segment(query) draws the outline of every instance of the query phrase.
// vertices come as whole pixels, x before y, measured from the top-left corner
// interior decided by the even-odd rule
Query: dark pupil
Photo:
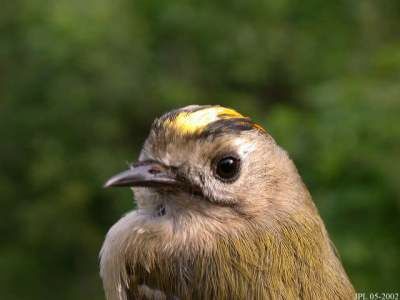
[[[236,159],[232,157],[227,157],[229,158],[225,158],[221,159],[218,163],[217,170],[218,175],[226,179],[230,178],[236,175],[238,164]]]

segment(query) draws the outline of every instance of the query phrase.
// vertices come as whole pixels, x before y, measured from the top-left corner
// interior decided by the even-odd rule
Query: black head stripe
[[[244,131],[255,130],[254,123],[250,119],[246,118],[231,118],[229,119],[222,119],[214,122],[210,124],[201,132],[200,136],[203,138],[211,136],[215,137],[224,134],[232,133],[236,133]]]

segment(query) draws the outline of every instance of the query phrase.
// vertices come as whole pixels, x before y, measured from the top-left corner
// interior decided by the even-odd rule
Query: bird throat
[[[281,224],[276,228],[268,229],[252,225],[233,234],[208,234],[204,232],[187,232],[184,243],[171,245],[170,237],[163,239],[154,235],[136,240],[136,249],[141,249],[127,257],[126,264],[129,280],[127,293],[133,298],[139,297],[137,287],[144,284],[152,289],[162,291],[167,297],[176,297],[180,299],[270,299],[278,298],[293,299],[314,299],[317,295],[321,299],[330,299],[338,294],[340,299],[350,299],[347,295],[352,295],[352,287],[345,276],[340,263],[330,247],[324,228],[319,219],[305,224],[298,224],[308,220],[299,220]],[[190,240],[196,235],[198,239]]]

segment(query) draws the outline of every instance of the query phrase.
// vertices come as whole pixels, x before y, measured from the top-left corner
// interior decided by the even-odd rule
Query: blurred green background
[[[400,244],[400,1],[334,1],[312,0],[229,1],[73,0],[16,0],[2,2],[0,13],[0,285],[0,299],[104,299],[98,272],[98,252],[107,229],[125,212],[133,208],[130,190],[102,190],[102,183],[110,176],[135,160],[153,119],[168,110],[190,104],[220,104],[233,107],[262,124],[291,155],[312,193],[356,289],[367,292],[400,292]]]

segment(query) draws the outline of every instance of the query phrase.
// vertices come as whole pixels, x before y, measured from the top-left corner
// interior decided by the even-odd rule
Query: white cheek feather
[[[173,159],[170,154],[169,152],[166,152],[162,158],[162,161],[167,165],[171,165],[173,161]]]
[[[233,144],[237,150],[238,153],[240,157],[244,158],[249,154],[255,150],[256,144],[257,143],[251,142],[250,143],[248,139],[238,138],[236,138],[233,142]]]

